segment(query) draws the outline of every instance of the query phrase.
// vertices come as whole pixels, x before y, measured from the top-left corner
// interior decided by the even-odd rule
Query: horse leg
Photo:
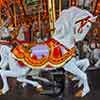
[[[76,64],[84,73],[90,65],[90,63],[88,59],[86,57],[85,59],[77,60],[76,59]]]
[[[90,90],[87,79],[87,77],[86,73],[85,73],[78,68],[76,64],[76,61],[73,57],[68,63],[64,65],[64,69],[69,72],[77,76],[82,80],[83,84],[83,92],[82,90],[76,93],[76,96],[81,96],[82,97],[86,95]]]
[[[1,91],[0,89],[0,95],[5,94],[9,89],[7,78],[3,73],[5,71],[1,71],[1,76],[3,84],[3,87]]]
[[[86,58],[84,59],[83,59],[76,61],[76,65],[79,66],[79,67],[84,73],[86,71],[90,64],[88,59]]]
[[[76,64],[84,73],[86,71],[90,64],[88,59],[86,58],[84,59],[78,60],[77,59]],[[76,77],[76,80],[80,80],[78,84],[78,87],[81,87],[82,83],[82,80],[78,77]],[[74,80],[75,80],[75,79],[74,78]]]
[[[23,70],[20,69],[20,71],[16,71],[10,70],[9,71],[5,70],[0,70],[1,77],[3,82],[3,87],[1,91],[0,90],[1,94],[5,94],[9,89],[7,78],[8,77],[16,77],[20,76],[25,75],[25,73],[30,69],[26,69],[26,72],[25,69],[23,73]]]
[[[16,79],[20,82],[21,82],[30,84],[36,87],[37,88],[43,87],[37,82],[35,81],[32,81],[25,78],[27,77],[21,76]]]

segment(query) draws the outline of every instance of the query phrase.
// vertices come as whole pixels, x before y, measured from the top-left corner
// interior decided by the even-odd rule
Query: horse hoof
[[[3,93],[1,89],[0,92],[0,96],[4,94]]]
[[[41,87],[37,87],[36,90],[36,91],[40,93],[44,91],[45,90]]]
[[[73,78],[74,80],[74,76],[72,75],[68,75],[67,78],[68,79],[72,81],[74,81]]]
[[[80,90],[76,93],[75,92],[75,97],[82,97],[83,92],[84,91]]]

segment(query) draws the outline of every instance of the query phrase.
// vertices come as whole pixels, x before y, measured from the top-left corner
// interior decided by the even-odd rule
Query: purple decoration
[[[42,54],[43,55],[48,57],[49,53],[49,49],[47,45],[40,44],[40,45],[33,46],[31,49],[32,51],[32,55],[36,55],[38,59],[41,59],[42,58]]]

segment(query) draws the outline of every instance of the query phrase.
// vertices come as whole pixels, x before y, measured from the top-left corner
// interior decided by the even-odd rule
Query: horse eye
[[[89,25],[86,26],[89,27]]]

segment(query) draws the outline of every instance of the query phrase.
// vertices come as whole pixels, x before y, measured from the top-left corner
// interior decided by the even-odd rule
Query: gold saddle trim
[[[33,59],[30,55],[30,53],[29,49],[25,48],[23,44],[19,46],[18,46],[12,50],[12,52],[14,56],[17,60],[21,61],[25,64],[29,66],[27,67],[30,67],[34,69],[34,68],[38,68],[36,69],[47,67],[48,64],[54,67],[61,67],[67,62],[74,56],[75,56],[76,53],[74,52],[76,51],[75,48],[67,49],[66,50],[66,51],[63,55],[58,57],[54,57],[53,52],[54,54],[54,49],[56,45],[60,45],[58,44],[57,43],[57,42],[53,40],[52,42],[52,40],[46,43],[41,43],[48,46],[49,48],[49,56],[48,57],[44,56],[43,55],[41,59],[37,59],[33,57]],[[36,44],[32,46],[38,45]]]

